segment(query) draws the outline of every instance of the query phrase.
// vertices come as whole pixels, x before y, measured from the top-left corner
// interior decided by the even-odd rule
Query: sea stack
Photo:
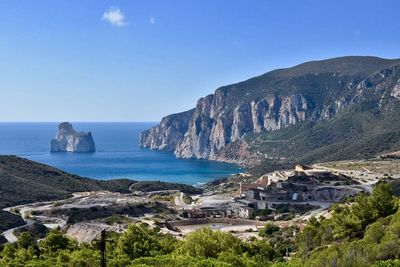
[[[68,122],[64,122],[59,124],[57,133],[55,139],[51,139],[51,152],[95,152],[95,144],[91,132],[76,132],[73,128],[72,124]]]

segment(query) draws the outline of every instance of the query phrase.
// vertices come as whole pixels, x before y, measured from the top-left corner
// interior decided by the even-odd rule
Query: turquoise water
[[[168,152],[145,149],[139,147],[138,137],[140,132],[156,124],[154,123],[72,123],[76,131],[91,131],[96,145],[96,153],[49,153],[51,139],[55,136],[58,123],[0,123],[0,154],[13,154],[53,166],[68,172],[91,178],[100,179],[130,178],[140,180],[155,180],[191,184],[200,184],[241,171],[237,165],[204,160],[184,159],[176,159],[172,153]]]

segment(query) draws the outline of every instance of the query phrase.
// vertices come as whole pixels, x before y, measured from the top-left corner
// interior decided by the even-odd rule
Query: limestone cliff
[[[141,146],[153,149],[160,149],[173,151],[177,157],[211,159],[244,163],[249,161],[258,162],[267,157],[267,153],[260,153],[254,149],[259,134],[277,131],[302,122],[310,122],[314,124],[335,118],[337,114],[355,104],[366,101],[365,88],[376,88],[389,80],[392,81],[397,76],[389,74],[385,75],[381,73],[389,72],[393,74],[400,62],[399,60],[388,60],[371,57],[344,57],[327,60],[310,62],[286,69],[276,70],[243,82],[219,88],[212,94],[200,99],[195,108],[189,111],[165,117],[160,124],[142,133],[140,137]],[[400,86],[394,85],[387,96],[395,99],[399,99]]]
[[[71,124],[67,122],[62,122],[64,123],[59,124],[57,133],[55,139],[52,139],[51,144],[51,152],[95,152],[95,144],[92,137],[91,132],[76,132]]]

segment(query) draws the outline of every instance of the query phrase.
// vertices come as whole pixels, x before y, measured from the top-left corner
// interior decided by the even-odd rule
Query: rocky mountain
[[[64,123],[59,124],[57,133],[55,138],[51,142],[51,152],[95,152],[95,144],[92,137],[91,132],[76,132],[71,124],[67,122],[62,122]]]
[[[200,99],[194,109],[165,117],[161,120],[160,124],[142,133],[140,137],[141,147],[174,151],[176,157],[210,159],[237,162],[247,165],[258,165],[267,161],[293,162],[299,160],[310,162],[325,160],[363,157],[384,151],[389,151],[400,146],[400,124],[397,118],[400,111],[400,59],[391,60],[374,57],[351,56],[304,63],[287,69],[278,69],[242,82],[218,88],[215,93]]]

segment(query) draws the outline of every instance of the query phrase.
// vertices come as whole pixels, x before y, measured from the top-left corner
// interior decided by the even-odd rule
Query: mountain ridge
[[[350,56],[303,63],[290,68],[274,70],[238,83],[220,87],[214,93],[199,99],[195,108],[188,111],[164,117],[158,125],[142,133],[140,137],[141,147],[174,151],[176,157],[193,158],[200,158],[236,162],[246,165],[258,165],[268,157],[277,158],[287,157],[273,151],[274,147],[266,143],[261,144],[257,140],[262,136],[273,133],[277,135],[286,128],[295,127],[296,124],[308,122],[314,125],[305,128],[305,132],[311,133],[311,129],[322,129],[321,124],[329,120],[334,130],[333,135],[343,135],[344,139],[336,138],[334,142],[348,141],[358,136],[363,138],[370,126],[372,132],[376,130],[368,121],[375,119],[394,121],[395,111],[399,108],[400,90],[400,59],[384,59],[376,57]],[[351,121],[350,127],[357,127],[358,121],[353,119],[359,115],[363,123],[367,125],[361,130],[349,135],[346,131],[338,126],[345,120]],[[323,129],[324,134],[329,138],[329,127]],[[321,149],[325,144],[321,141],[316,149]],[[387,128],[396,130],[395,123]],[[280,145],[281,150],[291,150]],[[297,156],[290,160],[296,160],[302,158]],[[340,114],[350,112],[347,117]],[[334,159],[342,159],[339,155]],[[294,142],[293,146],[300,145]],[[335,124],[335,119],[340,122]],[[379,149],[373,148],[379,153]],[[328,139],[326,144],[330,144]]]

